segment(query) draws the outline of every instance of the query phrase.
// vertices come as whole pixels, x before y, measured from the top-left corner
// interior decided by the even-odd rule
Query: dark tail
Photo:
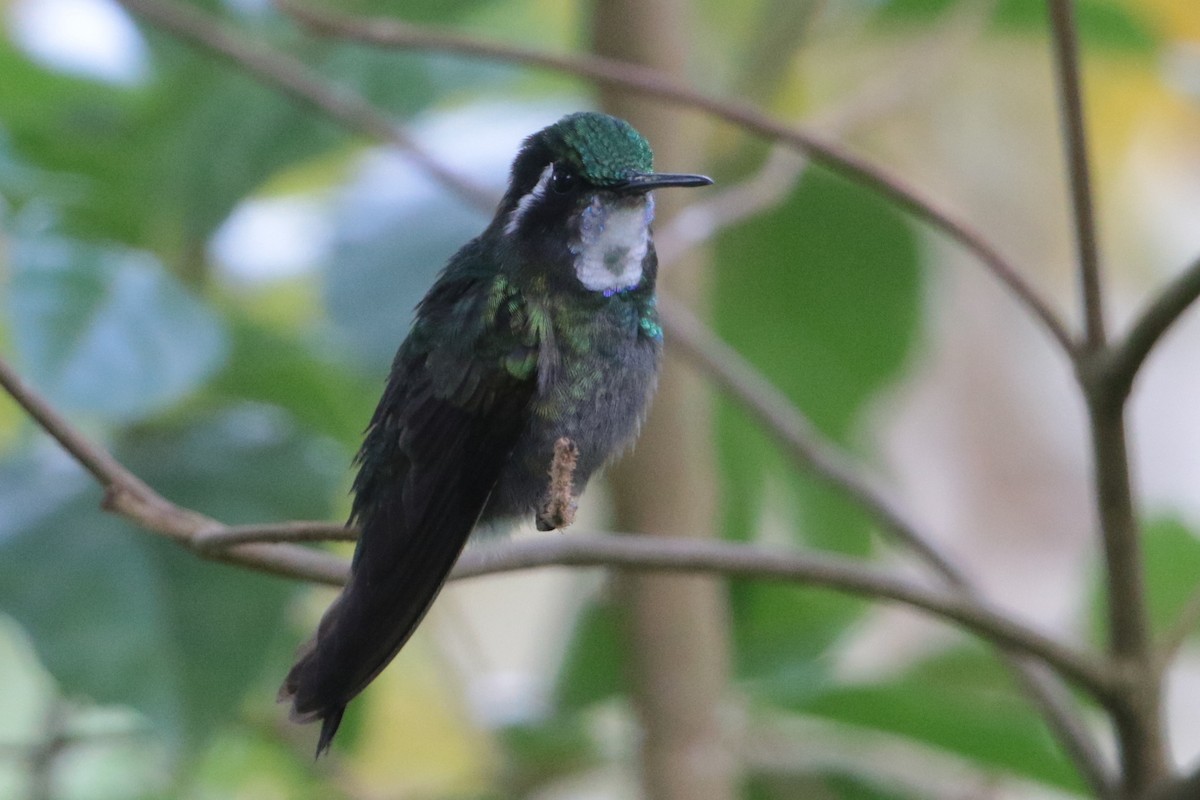
[[[291,718],[298,722],[323,721],[316,753],[318,757],[330,746],[347,706],[388,664],[411,636],[435,599],[467,539],[479,513],[479,506],[465,513],[446,511],[438,525],[415,530],[391,525],[390,515],[368,519],[363,526],[363,542],[371,542],[382,537],[371,528],[382,524],[392,528],[391,535],[404,540],[405,546],[398,548],[390,542],[386,552],[372,552],[372,547],[360,547],[348,585],[323,616],[315,637],[305,645],[279,691],[279,700],[292,702]]]
[[[361,531],[346,587],[322,618],[314,638],[305,647],[280,688],[279,698],[292,704],[291,718],[305,722],[322,720],[317,756],[330,747],[347,705],[381,672],[411,636],[438,594],[482,512],[527,419],[528,404],[536,385],[532,379],[514,377],[474,357],[472,349],[453,338],[430,345],[409,338],[398,353],[389,380],[359,453],[353,513]]]
[[[307,644],[284,681],[278,698],[292,703],[291,718],[303,722],[323,720],[317,755],[328,748],[340,724],[346,705],[378,675],[410,637],[437,596],[485,506],[524,420],[519,405],[528,397],[511,390],[502,396],[517,407],[500,409],[498,415],[482,414],[478,402],[469,411],[424,393],[381,406],[363,448],[355,488],[354,518],[359,522],[360,535],[348,583],[339,598],[327,610],[312,641]],[[403,384],[394,380],[389,390]]]

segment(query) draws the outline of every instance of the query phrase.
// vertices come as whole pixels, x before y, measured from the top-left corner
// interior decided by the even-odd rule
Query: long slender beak
[[[634,175],[608,188],[618,192],[641,193],[657,188],[676,187],[696,187],[710,185],[714,182],[707,176],[692,174],[655,173],[643,173]]]

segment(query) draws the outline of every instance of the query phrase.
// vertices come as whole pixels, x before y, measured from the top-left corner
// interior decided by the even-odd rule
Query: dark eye
[[[559,194],[565,194],[574,189],[578,182],[578,177],[568,167],[556,164],[551,179],[550,184],[553,191]]]

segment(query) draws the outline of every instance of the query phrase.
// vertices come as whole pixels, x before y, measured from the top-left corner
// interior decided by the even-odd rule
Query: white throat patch
[[[649,228],[654,212],[653,199],[648,194],[615,205],[603,203],[598,195],[584,211],[581,219],[578,239],[570,243],[570,250],[575,256],[574,268],[577,277],[586,288],[609,296],[635,287],[642,280],[642,264],[649,247]]]

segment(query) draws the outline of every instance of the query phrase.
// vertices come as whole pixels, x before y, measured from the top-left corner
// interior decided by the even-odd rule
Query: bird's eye
[[[551,187],[553,191],[559,194],[565,194],[574,189],[578,182],[576,174],[566,167],[562,165],[556,165],[551,180]]]

